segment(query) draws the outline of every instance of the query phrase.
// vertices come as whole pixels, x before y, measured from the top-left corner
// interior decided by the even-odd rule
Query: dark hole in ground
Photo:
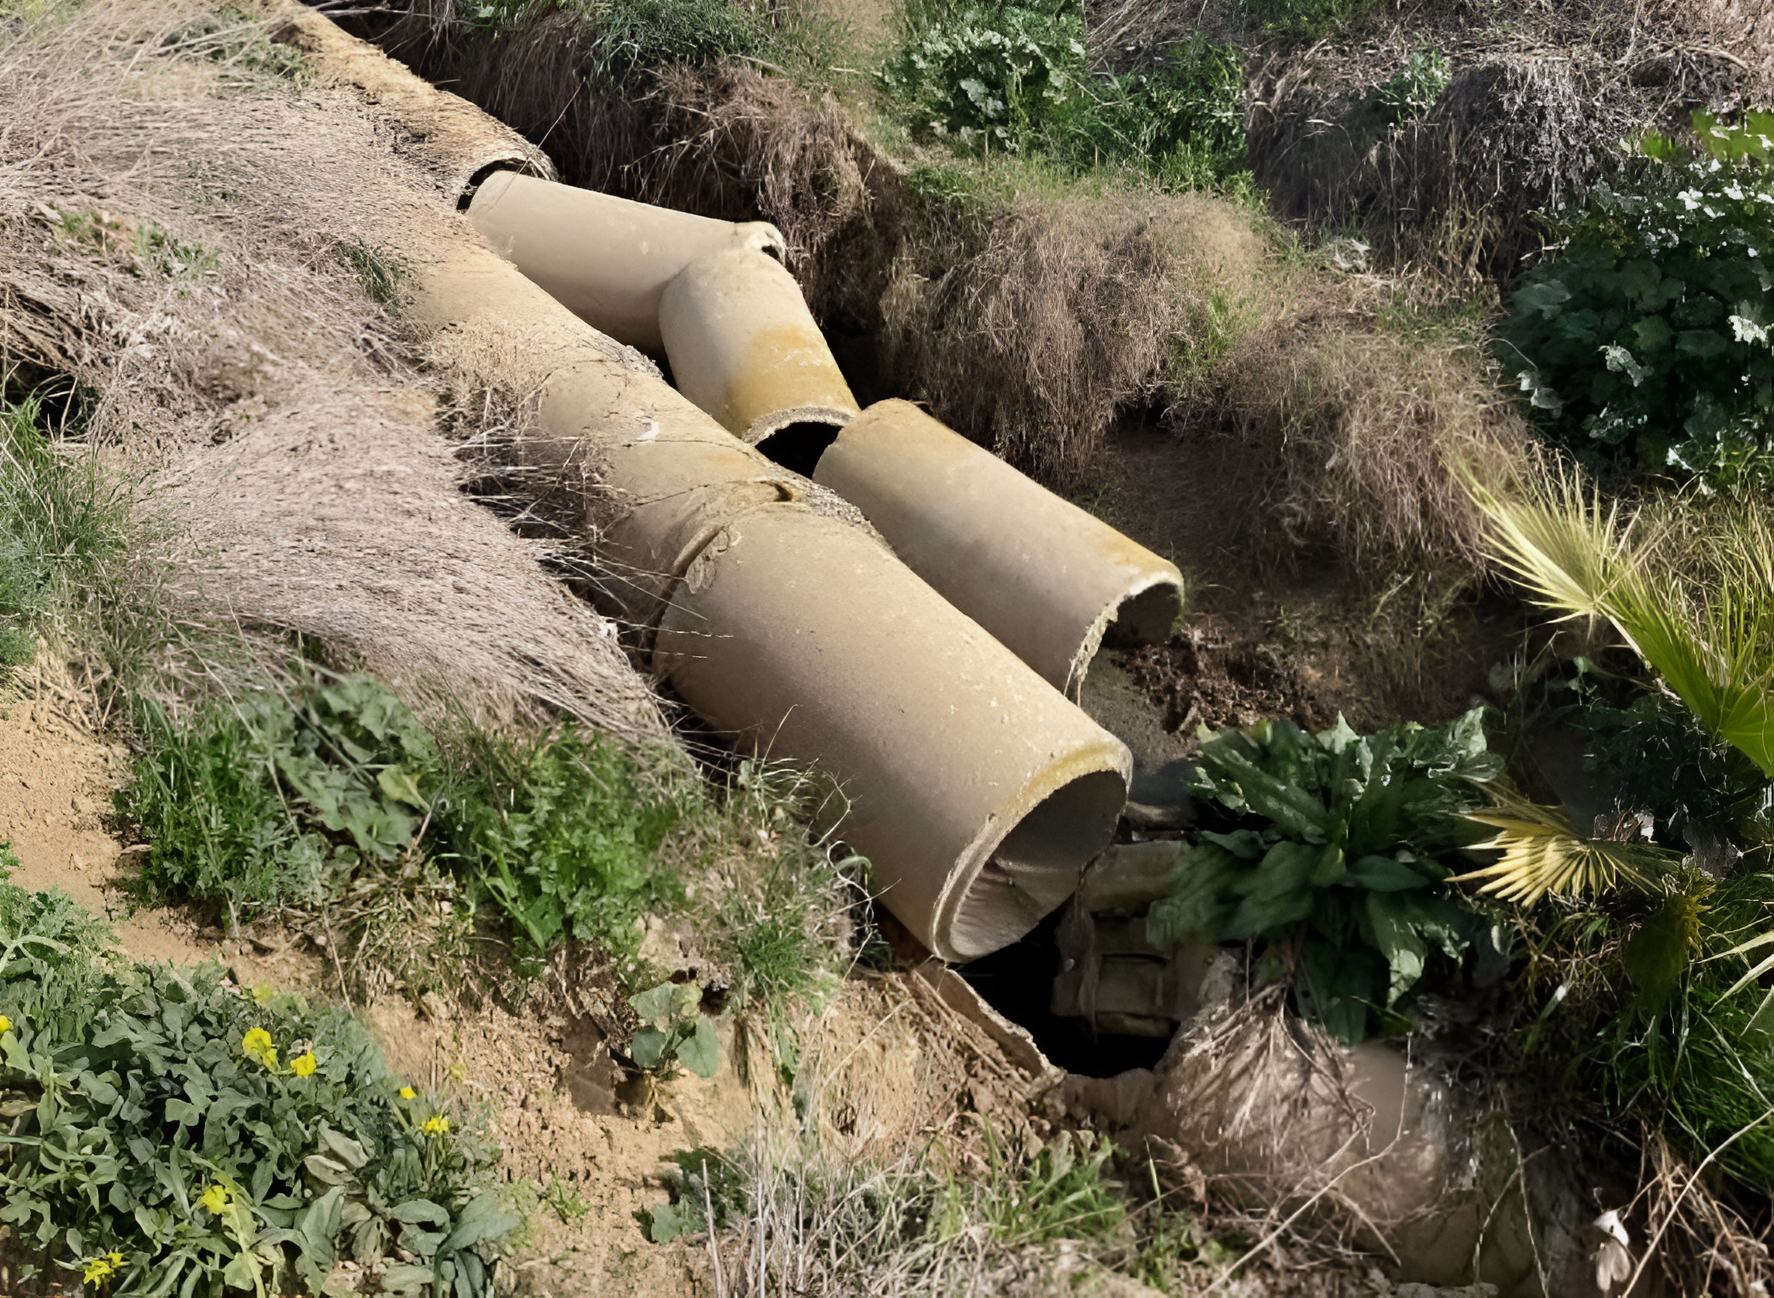
[[[823,330],[826,340],[841,373],[860,407],[865,408],[881,400],[904,395],[892,389],[883,376],[877,340],[873,333],[848,331],[828,326]]]
[[[1130,1069],[1155,1067],[1169,1043],[1169,1039],[1096,1033],[1085,1019],[1053,1015],[1050,1006],[1053,982],[1058,970],[1059,954],[1054,935],[1065,908],[1059,909],[1018,942],[956,969],[997,1012],[1028,1030],[1049,1061],[1068,1071],[1094,1077],[1110,1077]]]
[[[840,431],[839,427],[826,423],[799,422],[790,424],[763,438],[757,445],[757,449],[773,462],[791,471],[810,478],[824,452],[836,439]]]

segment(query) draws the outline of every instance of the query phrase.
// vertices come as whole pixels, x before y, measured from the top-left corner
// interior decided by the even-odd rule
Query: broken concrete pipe
[[[857,506],[909,566],[1055,686],[1076,700],[1091,662],[1103,642],[1150,643],[1165,638],[1181,609],[1182,581],[1179,569],[1083,510],[1064,500],[906,401],[880,401],[846,425],[820,459],[811,477]]]
[[[657,356],[667,349],[661,334],[661,297],[668,285],[696,260],[720,252],[750,253],[779,269],[786,250],[782,234],[765,222],[728,223],[512,173],[495,173],[478,186],[467,209],[471,221],[497,251],[582,320],[623,343]]]
[[[1132,765],[1127,750],[863,532],[798,505],[798,483],[708,417],[495,255],[466,245],[417,269],[409,318],[423,329],[439,362],[533,395],[533,426],[515,432],[502,454],[555,491],[577,497],[585,534],[596,538],[601,603],[652,639],[651,667],[696,712],[758,751],[821,768],[850,802],[840,834],[871,862],[885,903],[928,948],[946,960],[968,960],[1016,940],[1072,893],[1083,868],[1111,839]]]
[[[665,289],[660,301],[659,327],[677,388],[731,431],[790,469],[809,477],[823,452],[859,408],[794,278],[780,262],[753,250],[731,249],[705,255],[690,263]]]

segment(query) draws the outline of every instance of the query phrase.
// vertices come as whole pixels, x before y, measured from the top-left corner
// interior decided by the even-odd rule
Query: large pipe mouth
[[[1075,893],[1085,868],[1111,838],[1126,797],[1126,782],[1120,771],[1099,769],[1080,774],[1047,793],[1021,818],[1007,816],[986,828],[985,835],[998,834],[995,842],[988,839],[972,852],[977,865],[958,871],[939,906],[934,932],[936,953],[951,961],[965,962],[996,951],[1022,938]]]
[[[1103,642],[1112,647],[1125,647],[1159,643],[1167,639],[1182,610],[1182,592],[1179,582],[1167,576],[1159,576],[1129,592],[1118,605],[1103,637]]]
[[[847,420],[841,417],[843,412],[822,410],[784,412],[792,416],[750,438],[757,450],[774,463],[811,480],[824,452],[835,442]]]

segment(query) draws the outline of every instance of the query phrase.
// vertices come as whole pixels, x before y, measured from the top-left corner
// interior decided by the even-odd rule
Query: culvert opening
[[[1049,1061],[1069,1072],[1092,1077],[1111,1077],[1132,1068],[1152,1068],[1158,1063],[1169,1043],[1170,1035],[1133,1034],[1111,1030],[1085,1016],[1055,1013],[1055,986],[1066,970],[1058,935],[1067,913],[1064,908],[1050,915],[1019,941],[956,970],[1001,1015],[1026,1029]]]
[[[1105,631],[1103,644],[1112,647],[1128,647],[1164,643],[1181,611],[1182,601],[1180,588],[1169,582],[1157,582],[1131,594],[1120,603],[1113,620]]]
[[[832,423],[807,421],[790,423],[768,434],[757,442],[757,449],[773,462],[801,476],[811,478],[823,453],[836,441],[842,427]]]
[[[1119,772],[1100,770],[1078,776],[1046,796],[992,847],[978,871],[942,903],[935,928],[956,960],[970,960],[1016,942],[1074,894],[1084,867],[1111,835],[1125,801],[1125,784]]]

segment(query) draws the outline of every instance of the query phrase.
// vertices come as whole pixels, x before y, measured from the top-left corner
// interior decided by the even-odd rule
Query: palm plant
[[[1774,773],[1774,531],[1767,508],[1754,496],[1700,507],[1687,498],[1629,513],[1584,484],[1573,468],[1538,465],[1519,474],[1516,492],[1499,492],[1469,476],[1470,493],[1490,525],[1488,540],[1491,556],[1526,587],[1537,603],[1568,618],[1605,618],[1708,730],[1749,757],[1767,777]]]

